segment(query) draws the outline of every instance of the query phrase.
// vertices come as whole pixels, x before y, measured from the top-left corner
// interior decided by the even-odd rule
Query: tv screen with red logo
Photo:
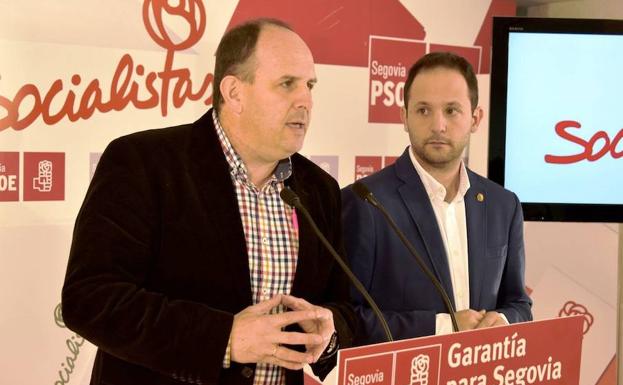
[[[537,221],[609,222],[623,222],[623,20],[527,18],[516,17],[496,18],[493,25],[488,177],[517,194],[522,203],[525,219]]]

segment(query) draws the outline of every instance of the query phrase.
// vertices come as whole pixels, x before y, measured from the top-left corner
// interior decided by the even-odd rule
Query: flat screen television
[[[521,201],[525,219],[532,221],[605,222],[623,222],[623,20],[567,19],[508,17],[495,17],[493,24],[488,177],[516,193]]]

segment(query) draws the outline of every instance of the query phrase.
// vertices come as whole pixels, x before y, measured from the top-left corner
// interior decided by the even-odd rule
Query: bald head
[[[254,56],[259,38],[262,31],[266,28],[275,28],[292,31],[289,25],[277,19],[268,19],[263,18],[249,21],[239,25],[226,32],[222,38],[217,48],[216,54],[213,89],[213,107],[219,112],[223,99],[220,88],[220,84],[224,77],[229,75],[233,75],[244,81],[252,82],[255,68]]]
[[[232,144],[247,166],[251,164],[273,167],[276,162],[287,157],[300,150],[311,119],[312,102],[312,89],[316,82],[315,68],[311,51],[301,37],[291,30],[280,25],[264,24],[258,33],[254,49],[245,62],[237,68],[237,74],[227,74],[220,81],[219,87],[221,102],[217,111],[220,122]]]

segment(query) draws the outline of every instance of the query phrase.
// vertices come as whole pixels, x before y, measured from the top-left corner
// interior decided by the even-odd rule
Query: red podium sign
[[[577,316],[468,331],[447,335],[426,337],[341,350],[338,357],[338,385],[483,385],[487,384],[504,385],[556,384],[579,385],[583,320],[582,316]]]

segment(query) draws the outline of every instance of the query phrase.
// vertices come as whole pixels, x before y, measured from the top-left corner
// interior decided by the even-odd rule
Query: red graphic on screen
[[[584,306],[573,301],[567,301],[559,312],[558,316],[561,317],[567,316],[580,315],[584,317],[583,334],[586,335],[590,329],[593,324],[594,320],[593,315],[589,313],[588,309]]]
[[[372,174],[378,171],[382,168],[382,156],[356,156],[355,159],[355,180],[358,180],[362,178]]]
[[[0,152],[0,201],[19,201],[19,152]]]
[[[412,14],[397,0],[323,0],[295,2],[288,0],[240,0],[227,29],[245,20],[260,17],[270,17],[285,21],[301,36],[310,47],[316,63],[323,64],[364,67],[368,67],[369,39],[371,35],[419,40],[423,40],[426,35],[424,28]]]
[[[593,163],[609,153],[612,158],[617,159],[623,157],[623,148],[619,149],[619,144],[622,143],[623,135],[623,130],[622,128],[612,140],[608,133],[602,130],[595,132],[588,141],[569,132],[568,129],[573,128],[580,129],[581,125],[578,121],[567,120],[556,123],[555,131],[558,136],[581,147],[582,151],[576,154],[568,155],[556,155],[546,154],[544,158],[546,163],[559,164],[571,164],[586,160]]]
[[[26,152],[24,155],[24,201],[53,201],[64,200],[65,196],[65,153]]]
[[[148,70],[141,63],[136,63],[132,55],[124,54],[120,59],[107,88],[105,82],[97,78],[90,80],[86,86],[81,74],[73,74],[69,80],[60,78],[53,81],[50,86],[42,89],[33,84],[26,84],[20,88],[12,99],[0,94],[0,132],[8,128],[19,131],[29,127],[40,117],[46,125],[54,125],[64,119],[74,122],[80,120],[87,120],[96,112],[105,113],[124,110],[131,105],[140,110],[145,110],[160,107],[162,117],[167,117],[169,102],[178,109],[188,101],[203,100],[206,106],[212,103],[212,94],[206,95],[213,80],[213,73],[207,73],[199,87],[193,86],[190,68],[173,68],[174,53],[189,48],[199,41],[205,31],[206,21],[205,9],[201,0],[180,0],[177,6],[169,5],[166,0],[145,0],[143,4],[143,22],[150,37],[167,51],[163,70]],[[165,14],[174,17],[180,17],[189,25],[189,35],[180,41],[175,41],[167,31],[162,19]]]

